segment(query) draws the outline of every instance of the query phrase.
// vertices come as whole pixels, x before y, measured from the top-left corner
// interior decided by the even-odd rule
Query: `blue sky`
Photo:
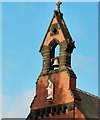
[[[3,72],[2,76],[3,82],[2,80],[3,112],[3,117],[26,117],[29,111],[29,107],[35,93],[35,83],[41,71],[42,67],[42,57],[40,53],[39,54],[39,49],[41,45],[51,20],[53,16],[53,12],[56,8],[56,4],[54,3],[33,2],[33,3],[24,2],[20,3],[17,2],[13,3],[2,3],[2,21],[3,19],[2,26],[2,56],[3,68],[2,72]],[[72,37],[75,42],[76,47],[72,55],[72,66],[77,76],[77,87],[81,89],[96,95],[98,96],[98,3],[86,2],[88,3],[82,2],[64,2],[61,6],[61,10],[64,15],[64,19]],[[20,113],[20,110],[23,110],[23,113]],[[10,108],[8,112],[7,108]],[[12,107],[9,106],[12,104]]]

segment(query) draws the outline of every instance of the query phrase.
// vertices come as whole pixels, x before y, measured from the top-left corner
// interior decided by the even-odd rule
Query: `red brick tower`
[[[30,107],[31,109],[29,116],[26,118],[29,120],[41,119],[64,118],[84,118],[84,116],[80,112],[75,106],[76,102],[77,103],[79,104],[81,100],[77,93],[76,88],[76,76],[71,66],[71,53],[72,53],[74,48],[75,48],[74,42],[71,37],[68,30],[63,18],[63,15],[60,10],[60,6],[61,2],[59,1],[57,4],[58,9],[54,11],[54,15],[51,21],[50,25],[46,34],[43,42],[40,49],[40,52],[43,58],[43,65],[41,73],[36,83],[36,95],[33,100]],[[59,56],[55,56],[55,49],[58,44],[60,48],[59,52]]]

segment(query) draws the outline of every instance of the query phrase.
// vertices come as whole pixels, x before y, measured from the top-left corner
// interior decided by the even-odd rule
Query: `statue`
[[[53,100],[53,86],[54,86],[52,82],[51,82],[49,78],[48,83],[47,89],[48,91],[48,95],[47,100]]]

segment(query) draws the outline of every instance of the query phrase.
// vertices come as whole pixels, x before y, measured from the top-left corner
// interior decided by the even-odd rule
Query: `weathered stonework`
[[[47,32],[46,34],[43,42],[40,49],[40,52],[43,58],[43,65],[42,70],[38,79],[36,83],[36,95],[33,100],[30,107],[31,111],[29,117],[28,115],[28,120],[35,120],[39,119],[43,120],[45,118],[49,119],[50,118],[72,118],[76,116],[74,114],[76,110],[77,110],[75,106],[75,100],[80,101],[80,99],[78,95],[75,91],[76,91],[76,78],[77,78],[72,68],[71,67],[71,53],[72,53],[74,48],[75,48],[74,42],[71,37],[69,33],[65,23],[63,19],[63,14],[58,10],[59,11],[54,11],[54,15]],[[53,92],[50,97],[49,95],[48,80],[50,80],[51,81],[53,86],[51,87]],[[55,56],[55,49],[58,44],[60,48],[60,51],[59,56]],[[53,65],[54,60],[59,61],[54,64]],[[56,70],[55,66],[56,64],[58,68]],[[79,116],[82,116],[80,115],[82,114],[78,113]],[[51,99],[48,98],[51,97]],[[48,87],[48,91],[47,89]]]
[[[72,102],[70,103],[61,104],[49,107],[44,107],[46,108],[37,109],[30,112],[32,113],[30,113],[32,117],[31,119],[38,119],[39,117],[42,118],[49,117],[51,113],[52,116],[56,115],[60,115],[60,113],[61,113],[65,114],[67,109],[67,111],[70,111],[75,109],[75,106],[73,102]]]

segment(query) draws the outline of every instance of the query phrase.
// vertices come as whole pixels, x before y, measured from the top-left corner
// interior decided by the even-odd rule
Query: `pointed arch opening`
[[[60,50],[60,46],[58,40],[54,39],[54,41],[53,39],[49,45],[50,45],[50,61],[51,59],[50,64],[50,70],[54,70],[59,69],[59,60]]]

